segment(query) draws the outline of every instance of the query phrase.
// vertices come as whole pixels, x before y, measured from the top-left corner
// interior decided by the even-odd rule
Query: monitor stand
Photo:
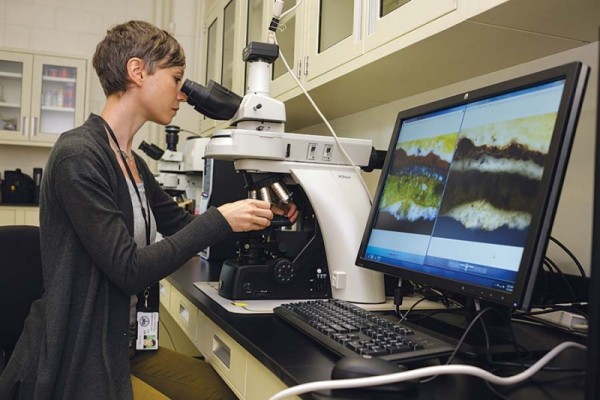
[[[492,306],[496,309],[485,312],[480,318],[485,324],[489,340],[489,346],[480,320],[476,321],[460,347],[458,354],[471,358],[486,358],[488,353],[494,361],[513,361],[527,356],[545,353],[561,341],[547,337],[548,328],[513,321],[509,322],[510,309],[495,305],[482,303],[481,310]],[[466,307],[460,313],[439,313],[412,323],[431,332],[431,334],[454,345],[458,344],[466,329],[477,314],[474,307],[474,299],[468,299]]]

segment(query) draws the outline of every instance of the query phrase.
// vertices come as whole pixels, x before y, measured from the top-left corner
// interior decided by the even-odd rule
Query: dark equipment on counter
[[[292,191],[284,190],[287,194],[294,193],[294,200],[299,210],[303,210],[295,224],[295,229],[289,229],[290,221],[285,217],[274,218],[269,229],[248,233],[237,242],[237,257],[226,260],[223,264],[219,280],[219,294],[226,298],[238,300],[261,299],[322,299],[331,297],[331,290],[328,267],[322,235],[316,218],[305,194],[299,186]],[[265,182],[272,186],[274,182],[267,179],[253,184],[252,174],[245,174],[249,194],[264,192]],[[265,173],[256,175],[264,177]],[[278,197],[274,192],[272,198]]]
[[[33,179],[29,176],[21,172],[18,168],[14,171],[5,171],[3,180],[0,188],[2,195],[3,203],[8,204],[34,204],[34,187],[35,187]]]

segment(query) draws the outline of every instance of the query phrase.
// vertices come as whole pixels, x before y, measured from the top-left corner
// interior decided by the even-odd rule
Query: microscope
[[[243,175],[248,196],[266,201],[283,209],[292,201],[299,209],[299,217],[293,225],[285,218],[274,218],[270,228],[259,232],[251,232],[237,241],[237,257],[224,261],[219,280],[219,295],[229,299],[298,299],[333,298],[359,303],[381,303],[385,302],[384,279],[381,273],[360,268],[355,265],[355,259],[371,205],[370,196],[356,167],[370,171],[381,159],[369,140],[341,138],[338,142],[332,137],[284,132],[285,108],[282,102],[270,97],[270,67],[280,53],[277,44],[253,42],[244,49],[243,58],[249,65],[248,85],[243,99],[234,94],[229,99],[227,90],[210,81],[208,91],[194,82],[186,80],[181,90],[188,95],[188,103],[201,113],[218,114],[219,119],[230,119],[230,127],[214,132],[205,148],[205,157],[233,161],[236,170]],[[208,102],[214,90],[219,100],[212,104]]]
[[[138,148],[153,159],[158,161],[158,172],[156,179],[166,192],[181,206],[193,214],[197,214],[201,197],[204,166],[204,149],[210,139],[198,137],[191,137],[186,140],[183,152],[177,151],[177,146],[179,139],[180,127],[173,125],[169,125],[165,127],[166,135],[167,150],[162,149],[155,145],[142,141]]]

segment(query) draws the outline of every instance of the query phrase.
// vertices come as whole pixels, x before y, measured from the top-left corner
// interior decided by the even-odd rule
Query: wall
[[[435,100],[538,70],[576,60],[580,60],[591,67],[591,73],[575,139],[553,229],[552,235],[566,245],[580,260],[589,277],[590,270],[593,193],[593,174],[596,127],[598,51],[598,42],[568,51],[503,70],[393,102],[345,117],[330,121],[336,132],[340,136],[372,139],[376,149],[387,150],[397,113],[402,110]],[[547,255],[566,272],[578,274],[577,270],[566,254],[551,244]],[[380,173],[376,172],[363,175],[372,193],[375,191]],[[303,133],[330,135],[322,123],[302,130]]]
[[[0,0],[0,47],[72,55],[91,59],[95,46],[109,26],[131,19],[145,19],[171,31],[184,46],[188,62],[186,77],[199,81],[200,70],[202,27],[203,0]],[[592,192],[594,135],[596,100],[596,73],[591,77],[553,232],[553,236],[564,242],[583,262],[589,273]],[[371,138],[376,148],[386,150],[393,127],[396,114],[400,110],[476,87],[507,79],[513,76],[576,59],[580,59],[597,69],[597,43],[563,53],[407,98],[332,121],[333,125],[340,136]],[[30,175],[34,167],[43,166],[50,149],[0,145],[0,172],[20,167]],[[87,112],[100,112],[105,98],[90,65],[88,90],[89,100]],[[141,140],[151,141],[164,148],[163,128],[148,123],[136,137],[135,148]],[[184,105],[173,123],[194,132],[199,124],[199,114]],[[549,254],[566,268],[571,268],[567,257],[552,247]],[[373,192],[379,175],[375,172],[364,176]],[[328,134],[321,124],[304,130],[308,133]],[[183,147],[184,136],[179,143]]]
[[[196,25],[196,21],[201,21],[202,0],[56,0],[0,0],[0,48],[10,49],[79,57],[88,59],[88,78],[86,114],[101,112],[105,98],[95,73],[90,64],[96,45],[111,26],[132,19],[146,20],[170,31],[180,42],[184,48],[188,61],[186,75],[195,79],[197,73],[194,62],[201,39],[201,32]],[[51,149],[8,145],[0,145],[0,172],[21,167],[24,173],[32,174],[32,167],[43,167]],[[134,148],[143,140],[150,141],[164,148],[164,139],[163,128],[148,122],[135,137]],[[182,110],[173,123],[191,130],[199,125],[197,112],[183,109],[190,107],[182,107]]]

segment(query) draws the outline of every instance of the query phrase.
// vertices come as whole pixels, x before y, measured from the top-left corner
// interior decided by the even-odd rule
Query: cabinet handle
[[[360,1],[355,1],[355,17],[354,24],[355,40],[359,43],[362,39],[363,32],[362,31],[363,11],[362,2]]]
[[[219,338],[216,334],[213,334],[213,341],[212,350],[214,355],[229,369],[231,368],[231,351],[230,347],[225,344],[223,340]]]
[[[369,4],[368,27],[367,25],[368,30],[367,34],[369,35],[374,34],[377,15],[378,2],[375,0],[370,0]]]
[[[308,74],[309,60],[309,56],[305,56],[304,59],[304,75],[307,76]]]
[[[299,60],[297,64],[297,75],[296,73],[298,80],[301,76],[302,64],[302,60]]]
[[[31,126],[30,128],[31,136],[36,136],[37,132],[37,117],[32,117],[31,120]]]
[[[28,133],[29,126],[28,121],[28,117],[24,116],[23,118],[22,116],[22,127],[21,125],[22,131],[22,135],[27,137]]]
[[[186,324],[189,324],[190,320],[190,313],[189,311],[184,304],[180,303],[179,306],[179,315]]]

